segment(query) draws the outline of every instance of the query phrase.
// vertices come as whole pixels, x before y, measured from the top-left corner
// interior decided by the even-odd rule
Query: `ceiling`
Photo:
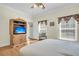
[[[32,8],[30,7],[34,4],[32,3],[3,3],[5,4],[0,4],[1,5],[5,5],[13,8],[24,12],[25,13],[31,16],[34,16],[40,14],[45,13],[49,11],[52,11],[58,8],[62,8],[61,7],[69,5],[70,4],[64,3],[44,3],[44,4],[46,8],[44,9],[36,8]]]

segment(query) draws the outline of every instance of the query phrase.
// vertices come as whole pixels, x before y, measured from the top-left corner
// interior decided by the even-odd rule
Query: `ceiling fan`
[[[30,7],[33,8],[38,8],[45,9],[45,7],[43,3],[35,3]]]

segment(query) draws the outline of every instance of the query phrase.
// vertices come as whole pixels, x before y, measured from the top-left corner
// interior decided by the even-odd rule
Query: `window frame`
[[[62,29],[61,26],[61,22],[59,25],[59,39],[62,40],[66,40],[73,41],[77,41],[77,21],[75,20],[74,19],[75,23],[75,39],[70,39],[69,37],[69,39],[65,37],[64,39],[61,35],[61,31]],[[67,29],[68,31],[68,28]],[[70,28],[69,27],[69,29],[70,29]],[[66,30],[66,29],[65,28],[65,30]]]

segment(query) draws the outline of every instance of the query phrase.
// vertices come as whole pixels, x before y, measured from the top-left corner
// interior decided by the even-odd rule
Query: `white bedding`
[[[30,45],[26,46],[22,48],[21,47],[20,53],[21,51],[21,55],[26,56],[78,56],[79,54],[79,42],[67,41],[62,40],[50,39],[47,39],[40,41]]]

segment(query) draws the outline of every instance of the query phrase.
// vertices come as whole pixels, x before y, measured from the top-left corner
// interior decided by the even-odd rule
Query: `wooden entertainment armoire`
[[[27,35],[26,37],[27,31],[24,33],[15,33],[14,30],[15,32],[15,27],[20,26],[22,26],[26,28],[27,30],[27,24],[25,20],[20,18],[15,18],[17,19],[10,19],[9,25],[10,37],[10,46],[15,47],[19,47],[26,44],[27,40],[26,42],[27,38]]]

